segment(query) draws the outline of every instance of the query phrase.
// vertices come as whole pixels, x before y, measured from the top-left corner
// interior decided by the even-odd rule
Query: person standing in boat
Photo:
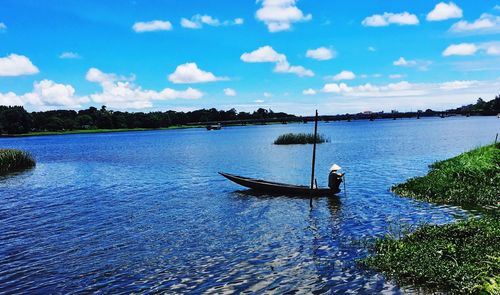
[[[344,173],[339,173],[338,171],[342,168],[336,164],[335,164],[331,166],[329,175],[328,180],[328,185],[330,189],[332,189],[337,190],[342,182],[342,180]]]

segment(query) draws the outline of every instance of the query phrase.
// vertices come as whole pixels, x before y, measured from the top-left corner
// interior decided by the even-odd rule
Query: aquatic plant
[[[411,284],[436,290],[445,290],[452,293],[461,293],[500,294],[500,218],[490,217],[475,218],[446,225],[430,225],[424,226],[401,239],[396,239],[389,236],[377,240],[374,245],[375,256],[369,257],[360,261],[361,265],[383,273],[403,284]]]
[[[28,152],[12,149],[0,149],[0,174],[2,174],[11,172],[30,168],[36,165],[35,161],[32,156]]]
[[[434,163],[430,166],[431,170],[426,176],[413,178],[404,183],[392,187],[392,191],[399,195],[432,202],[459,205],[487,205],[500,206],[500,144],[495,144],[478,148],[447,160]]]
[[[281,135],[274,141],[274,144],[278,145],[297,144],[313,144],[314,142],[314,134],[300,133],[295,134],[293,133],[289,133]],[[316,143],[321,143],[328,142],[328,140],[324,135],[318,134],[316,138]]]

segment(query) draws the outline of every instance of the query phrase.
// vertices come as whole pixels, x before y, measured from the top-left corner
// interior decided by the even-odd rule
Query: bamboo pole
[[[314,136],[313,147],[312,165],[311,182],[311,192],[310,203],[310,207],[312,207],[312,191],[314,188],[314,184],[315,166],[316,148],[317,134],[318,116],[318,112],[316,109],[315,118]]]

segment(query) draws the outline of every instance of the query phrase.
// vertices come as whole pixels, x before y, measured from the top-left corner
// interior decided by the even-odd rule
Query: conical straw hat
[[[330,171],[337,171],[341,169],[341,167],[336,164],[335,164],[331,166]]]

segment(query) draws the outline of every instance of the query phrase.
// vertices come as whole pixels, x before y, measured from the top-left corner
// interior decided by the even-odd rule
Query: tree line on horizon
[[[31,132],[56,131],[91,129],[121,129],[144,128],[161,128],[196,123],[202,124],[206,122],[245,120],[287,119],[298,118],[294,115],[260,108],[253,112],[238,112],[234,108],[227,111],[212,108],[185,112],[169,111],[162,112],[158,111],[146,113],[142,112],[125,112],[108,110],[105,105],[99,109],[92,107],[82,110],[57,110],[34,112],[29,113],[21,106],[0,106],[0,134],[19,134]],[[471,104],[449,110],[445,112],[466,115],[495,115],[500,113],[500,94],[490,101],[485,101],[480,97],[475,104]],[[425,115],[435,115],[443,112],[426,109]],[[336,117],[349,118],[355,115],[345,114]]]
[[[158,111],[146,113],[142,112],[125,112],[108,110],[106,106],[103,106],[99,109],[92,107],[82,110],[77,111],[73,110],[57,110],[34,112],[29,113],[21,106],[0,106],[0,134],[19,134],[32,132],[77,130],[94,129],[122,129],[145,128],[163,128],[194,123],[200,123],[218,121],[249,120],[257,120],[275,118],[290,118],[296,116],[261,108],[251,113],[247,112],[238,112],[234,108],[227,111],[212,108],[185,112],[169,111],[162,112]]]

